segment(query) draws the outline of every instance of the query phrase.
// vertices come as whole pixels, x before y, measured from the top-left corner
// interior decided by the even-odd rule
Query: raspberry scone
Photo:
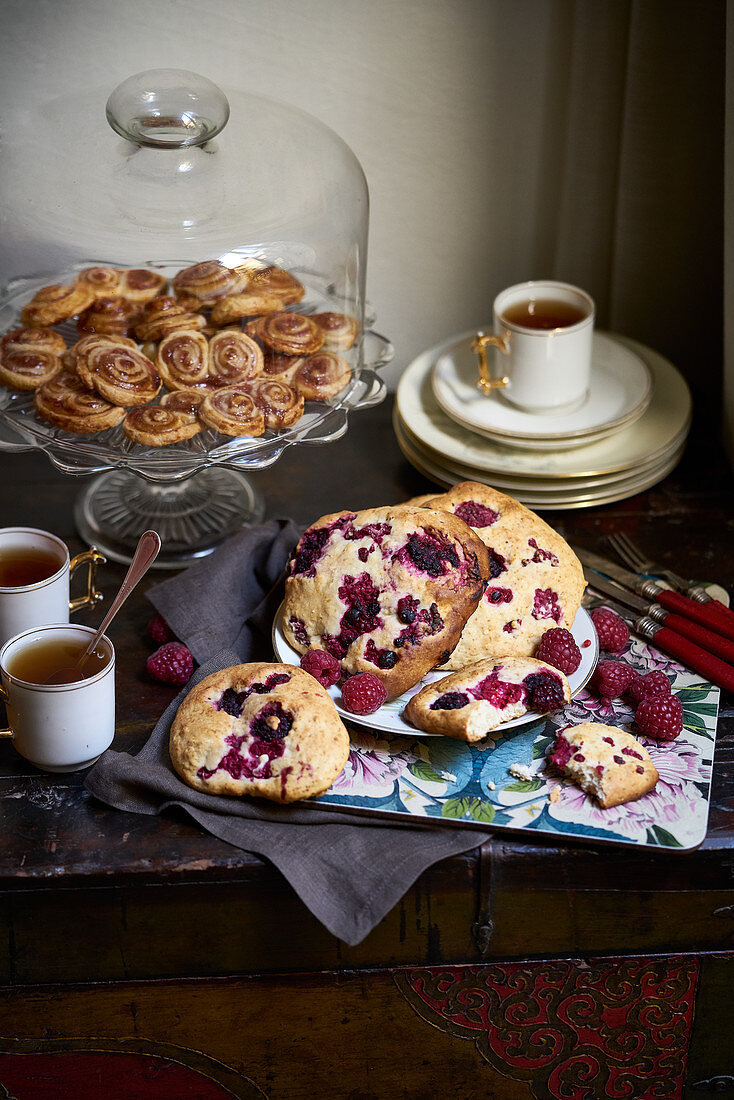
[[[285,638],[300,654],[313,647],[335,655],[345,673],[373,672],[382,682],[390,699],[415,685],[427,671],[448,659],[465,623],[481,599],[488,573],[488,549],[461,518],[447,513],[396,506],[330,514],[316,521],[303,535],[288,566],[282,621]]]
[[[658,773],[646,749],[630,734],[619,727],[591,722],[587,722],[559,731],[549,754],[548,760],[565,776],[569,778],[583,790],[592,795],[601,807],[606,809],[640,798],[654,788],[658,779]]]
[[[426,503],[429,508],[450,511],[468,523],[487,546],[490,560],[490,579],[478,608],[465,627],[460,640],[446,665],[447,669],[459,669],[472,662],[491,656],[532,656],[543,633],[551,627],[571,627],[581,602],[585,584],[582,567],[576,556],[562,537],[534,513],[514,499],[481,483],[464,482]]]
[[[234,666],[208,676],[190,691],[177,711],[171,728],[169,750],[174,770],[191,787],[211,794],[236,796],[253,795],[284,803],[323,794],[343,769],[349,755],[349,736],[327,691],[310,674],[295,666],[277,663],[253,663]]]
[[[532,658],[502,658],[482,660],[426,686],[408,701],[404,713],[406,718],[418,728],[426,732],[445,735],[469,742],[480,741],[500,725],[532,710],[542,713],[559,709],[571,699],[569,684],[564,674],[547,664]]]

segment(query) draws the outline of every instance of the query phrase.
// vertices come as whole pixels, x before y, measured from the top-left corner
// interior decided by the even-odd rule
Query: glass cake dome
[[[148,446],[130,440],[119,426],[91,435],[64,431],[38,417],[31,394],[6,390],[0,394],[0,448],[42,447],[56,465],[67,473],[104,473],[82,492],[75,514],[80,533],[120,562],[128,560],[140,532],[156,524],[164,544],[160,562],[173,568],[210,551],[235,528],[263,517],[264,503],[244,472],[268,467],[289,445],[328,442],[344,433],[349,412],[381,401],[386,387],[375,371],[393,355],[389,342],[372,330],[373,318],[365,299],[369,207],[367,183],[357,158],[341,138],[321,122],[297,108],[260,95],[220,88],[205,77],[181,70],[161,69],[136,74],[110,92],[90,92],[53,101],[23,117],[18,140],[6,148],[0,167],[4,250],[18,272],[0,301],[0,335],[20,325],[20,312],[41,288],[56,284],[73,285],[79,273],[92,266],[153,270],[169,280],[163,294],[175,294],[174,276],[186,269],[214,263],[249,278],[269,271],[286,272],[303,290],[300,300],[283,308],[305,315],[345,316],[356,321],[354,341],[338,353],[348,364],[348,382],[337,394],[306,396],[303,416],[291,426],[252,437],[227,437],[209,429],[173,446]],[[81,334],[74,316],[54,324],[71,347]],[[244,331],[251,316],[241,316],[233,324]],[[226,497],[225,519],[219,504]]]

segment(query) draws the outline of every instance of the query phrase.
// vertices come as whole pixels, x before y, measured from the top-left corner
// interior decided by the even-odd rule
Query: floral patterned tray
[[[315,801],[316,805],[393,817],[427,825],[434,821],[482,829],[493,828],[535,831],[600,842],[613,842],[682,850],[694,849],[704,840],[707,824],[719,695],[719,689],[635,638],[624,657],[641,672],[662,668],[683,705],[684,730],[676,740],[664,744],[639,736],[661,776],[654,790],[637,801],[604,811],[576,786],[545,772],[546,756],[559,727],[586,721],[598,721],[635,731],[633,712],[622,699],[604,705],[592,691],[584,688],[562,712],[507,731],[490,747],[479,748],[451,738],[387,737],[362,729],[350,729],[352,744],[348,764],[329,790]],[[528,778],[519,778],[508,771],[512,764],[527,770]],[[551,803],[550,791],[561,783],[561,799]]]

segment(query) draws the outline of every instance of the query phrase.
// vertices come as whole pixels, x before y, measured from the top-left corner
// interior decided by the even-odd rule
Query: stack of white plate
[[[396,394],[394,428],[402,453],[421,473],[445,487],[466,479],[483,482],[510,494],[529,506],[544,509],[579,508],[621,500],[652,486],[665,477],[680,460],[690,426],[692,406],[688,385],[673,365],[656,352],[632,340],[607,333],[595,332],[589,397],[581,408],[569,413],[541,415],[522,412],[497,393],[488,396],[477,389],[477,358],[471,347],[474,331],[455,337],[421,354],[403,373]]]

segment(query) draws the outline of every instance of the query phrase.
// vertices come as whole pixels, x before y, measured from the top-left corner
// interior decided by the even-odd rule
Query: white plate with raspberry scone
[[[404,710],[409,700],[428,684],[434,683],[448,675],[447,671],[431,670],[415,685],[398,697],[384,703],[376,710],[370,713],[361,714],[345,708],[340,683],[331,685],[328,690],[343,720],[365,726],[388,736],[433,737],[442,735],[420,731],[404,717]],[[598,638],[592,621],[587,611],[583,607],[578,610],[570,632],[581,654],[580,665],[567,676],[572,698],[588,683],[595,669],[599,655]],[[282,630],[282,605],[275,616],[272,634],[273,646],[277,659],[281,662],[300,666],[302,657],[287,641]],[[492,734],[495,738],[505,731],[539,719],[543,714],[529,709],[525,714],[501,724]]]

